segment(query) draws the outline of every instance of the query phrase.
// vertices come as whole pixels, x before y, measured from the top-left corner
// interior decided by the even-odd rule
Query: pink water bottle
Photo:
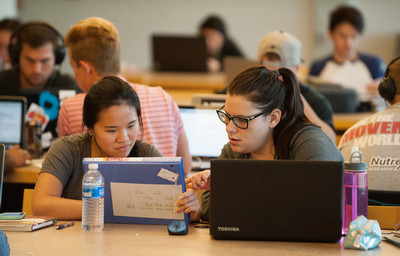
[[[350,222],[356,219],[358,216],[363,215],[367,218],[368,212],[368,197],[367,174],[367,164],[363,161],[362,157],[362,153],[358,149],[358,147],[353,147],[350,159],[350,161],[344,163],[344,197],[343,218],[342,233],[347,234]]]

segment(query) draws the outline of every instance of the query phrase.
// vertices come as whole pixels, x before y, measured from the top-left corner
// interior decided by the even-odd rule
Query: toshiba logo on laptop
[[[218,229],[218,231],[222,231],[235,232],[239,232],[239,230],[240,232],[239,227],[217,227]]]

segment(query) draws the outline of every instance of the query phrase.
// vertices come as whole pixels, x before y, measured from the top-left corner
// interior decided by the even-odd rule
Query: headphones
[[[389,63],[386,70],[383,78],[379,84],[378,89],[380,95],[383,99],[387,101],[391,101],[393,100],[396,93],[396,86],[395,81],[391,78],[389,74],[390,66],[395,62],[400,59],[400,56],[398,56]]]
[[[28,22],[22,25],[11,34],[10,43],[8,49],[11,60],[13,65],[18,64],[19,62],[19,58],[22,46],[20,41],[20,36],[23,31],[35,26],[38,27],[40,26],[46,28],[54,33],[58,37],[58,42],[54,46],[55,64],[57,65],[61,64],[66,54],[66,48],[64,44],[64,39],[62,35],[58,31],[58,30],[51,25],[47,23],[38,21],[31,21],[33,22]]]

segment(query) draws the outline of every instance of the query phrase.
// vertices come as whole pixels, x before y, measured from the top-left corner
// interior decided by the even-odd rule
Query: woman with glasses
[[[342,156],[333,142],[318,126],[312,124],[304,114],[302,101],[300,97],[297,81],[294,73],[288,69],[282,68],[272,71],[263,66],[248,69],[239,74],[228,87],[227,92],[226,103],[216,111],[220,119],[225,124],[229,142],[222,149],[219,159],[244,159],[267,160],[281,159],[302,160],[343,161]],[[206,220],[210,217],[208,212],[210,193],[210,170],[206,170],[189,178],[185,181],[192,189],[206,189],[202,196],[202,207],[201,211],[202,219]]]

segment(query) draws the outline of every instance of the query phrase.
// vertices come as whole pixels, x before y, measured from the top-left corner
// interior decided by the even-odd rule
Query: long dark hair
[[[131,86],[126,82],[115,76],[108,76],[103,78],[91,86],[89,91],[84,100],[83,111],[83,125],[87,127],[90,131],[98,121],[100,112],[113,106],[118,106],[124,104],[126,104],[131,107],[135,108],[138,117],[140,130],[143,137],[143,127],[142,123],[140,102],[138,96]],[[132,150],[137,153],[137,142]]]
[[[273,130],[273,137],[275,149],[275,154],[278,159],[289,159],[290,155],[290,141],[295,133],[306,126],[311,125],[304,113],[303,103],[300,96],[299,87],[295,74],[289,69],[285,68],[280,68],[275,71],[271,71],[264,66],[256,66],[248,69],[239,74],[228,87],[227,93],[231,95],[236,95],[245,96],[257,106],[261,111],[266,111],[266,115],[270,113],[275,109],[281,110],[281,119],[279,123]]]

